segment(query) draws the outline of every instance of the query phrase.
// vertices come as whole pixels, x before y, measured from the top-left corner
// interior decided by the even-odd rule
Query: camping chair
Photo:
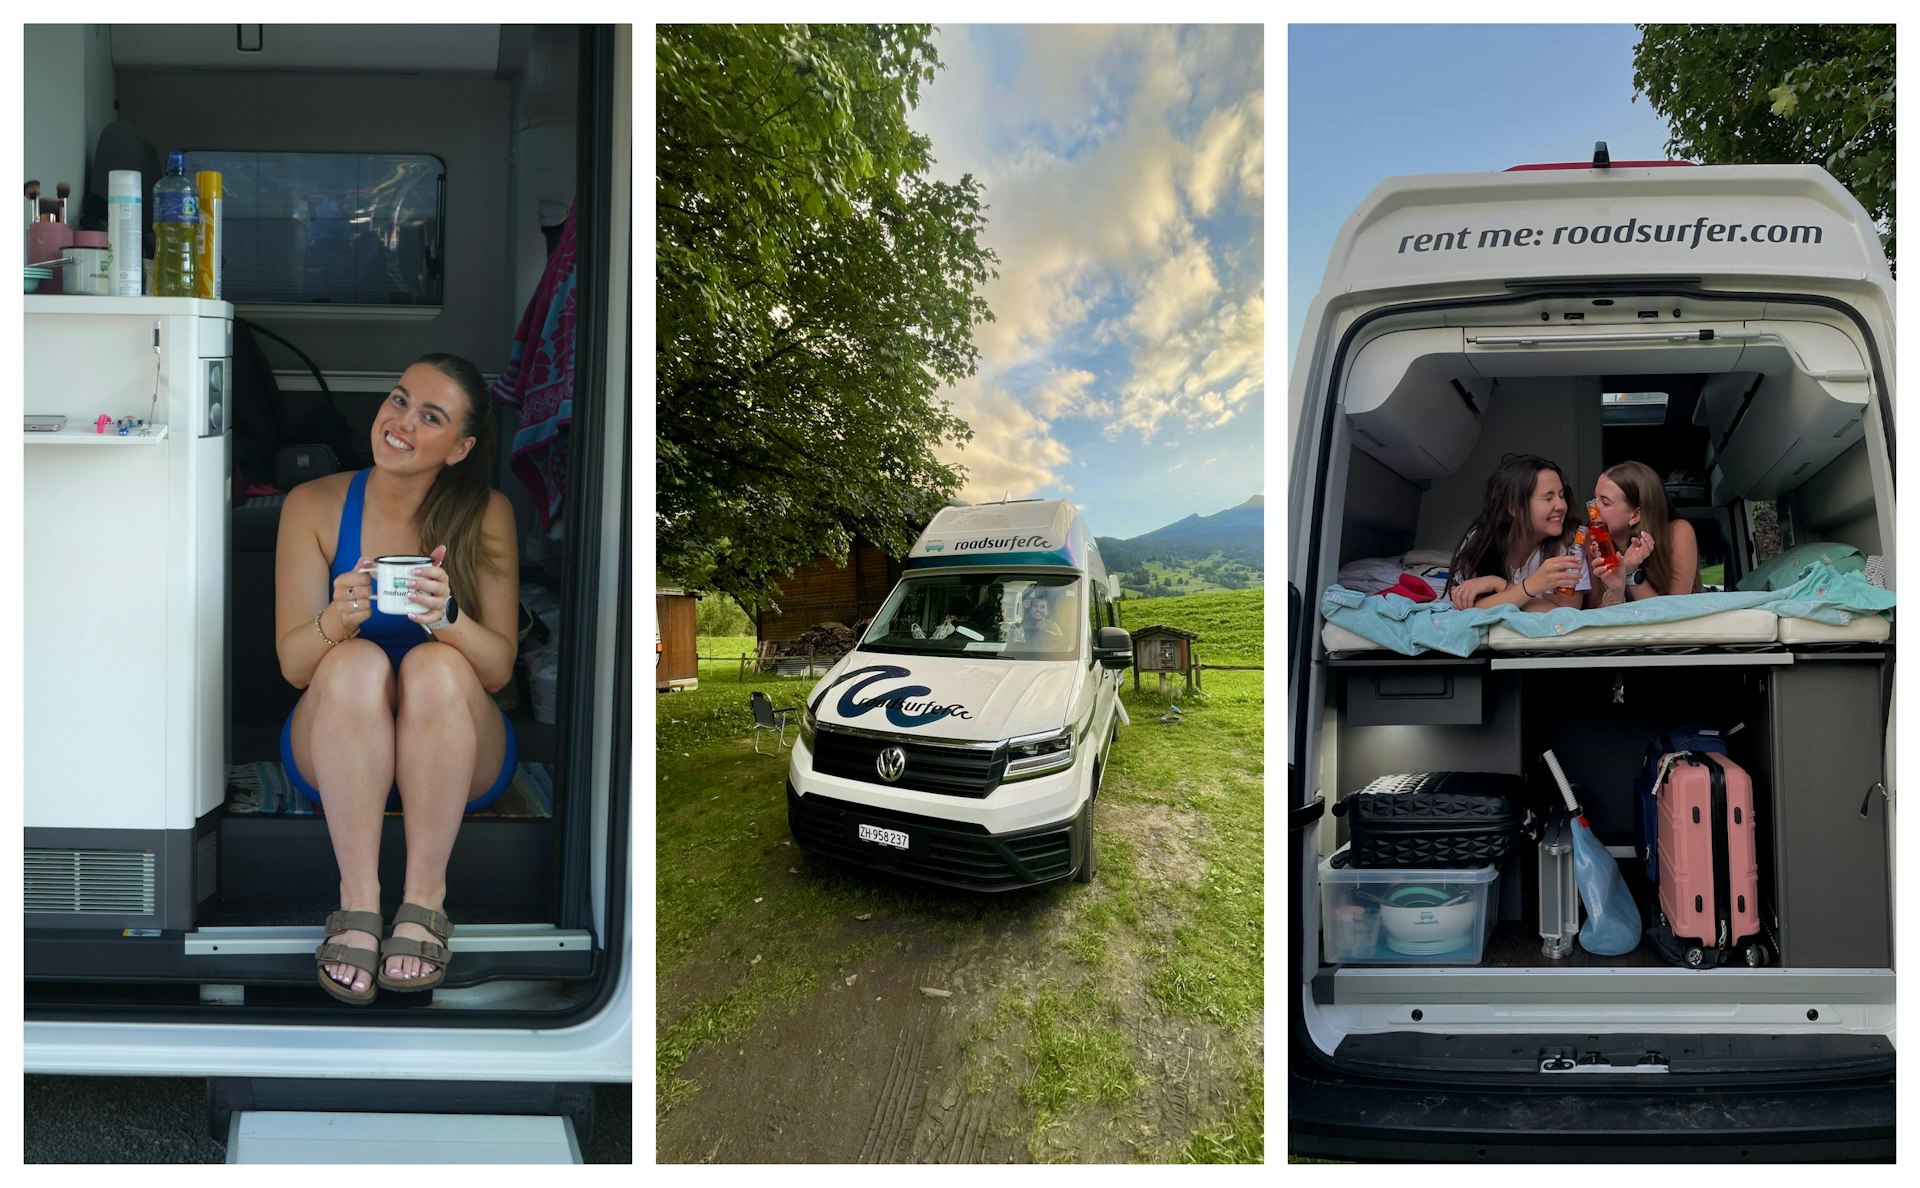
[[[788,726],[790,717],[800,707],[773,708],[769,697],[764,692],[756,691],[750,695],[750,704],[754,720],[752,735],[756,753],[763,754],[758,740],[760,731],[771,731],[776,733],[778,749],[785,746],[784,731]]]

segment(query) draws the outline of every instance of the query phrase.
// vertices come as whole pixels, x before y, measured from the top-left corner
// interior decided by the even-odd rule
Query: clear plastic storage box
[[[1492,889],[1499,875],[1496,867],[1439,870],[1334,868],[1330,857],[1321,861],[1319,872],[1322,906],[1323,949],[1327,963],[1472,964],[1480,962],[1492,924]]]

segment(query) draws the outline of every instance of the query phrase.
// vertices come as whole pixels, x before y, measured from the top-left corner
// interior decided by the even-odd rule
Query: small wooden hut
[[[1192,644],[1200,637],[1195,633],[1163,625],[1153,625],[1132,631],[1135,682],[1138,692],[1141,672],[1159,673],[1161,688],[1165,688],[1167,676],[1176,672],[1184,675],[1188,692],[1193,689],[1193,665]]]
[[[657,587],[656,595],[656,692],[670,692],[698,688],[697,621],[698,595],[676,587]]]

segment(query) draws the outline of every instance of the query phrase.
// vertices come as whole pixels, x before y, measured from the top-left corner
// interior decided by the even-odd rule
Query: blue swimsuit
[[[383,614],[375,604],[371,616],[362,623],[357,637],[376,643],[385,651],[396,671],[408,649],[433,638],[422,625],[404,616]],[[335,556],[330,573],[331,580],[350,571],[361,554],[360,536],[368,471],[361,471],[352,478],[340,522]],[[510,721],[502,710],[505,739],[503,766],[496,780],[485,794],[467,803],[465,811],[470,813],[490,805],[505,793],[517,768],[517,740]],[[296,769],[291,740],[292,716],[291,712],[282,730],[280,745],[283,767],[292,786],[310,801],[323,804],[320,792]],[[389,795],[388,810],[400,809],[397,784]]]

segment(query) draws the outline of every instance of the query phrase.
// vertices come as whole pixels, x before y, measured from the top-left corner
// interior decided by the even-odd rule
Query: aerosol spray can
[[[142,196],[142,176],[138,170],[113,170],[109,175],[108,220],[109,247],[111,252],[111,294],[117,296],[141,296],[143,273],[142,241],[143,231]]]
[[[203,299],[222,299],[221,258],[223,246],[222,203],[222,175],[216,171],[200,171],[195,174],[198,202],[198,224],[194,251],[196,296]]]

